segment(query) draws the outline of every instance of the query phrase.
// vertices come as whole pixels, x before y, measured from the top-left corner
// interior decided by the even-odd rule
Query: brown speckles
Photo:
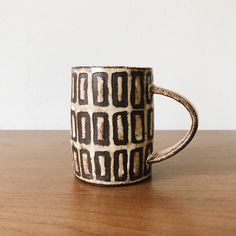
[[[98,140],[104,140],[104,132],[105,134],[104,125],[104,118],[102,117],[98,117],[97,122],[97,128],[98,136]]]
[[[182,104],[189,112],[192,122],[191,128],[188,132],[179,142],[172,146],[163,150],[159,153],[157,153],[149,157],[148,163],[150,164],[162,161],[167,159],[179,152],[189,144],[193,138],[197,130],[198,126],[198,116],[196,111],[192,104],[185,98],[174,92],[167,89],[161,88],[154,85],[150,86],[150,91],[154,94],[158,94],[166,96],[172,98]]]
[[[100,103],[104,102],[104,82],[102,78],[100,77],[98,77],[97,84],[98,88],[97,91],[98,89],[98,94],[97,101]]]
[[[140,76],[137,76],[135,80],[135,104],[139,104],[141,102],[142,96],[141,98],[142,94],[141,92],[141,88],[140,84],[141,86],[141,81],[139,80],[141,80]]]
[[[124,129],[121,115],[120,114],[117,118],[118,132],[118,138],[119,140],[123,140],[124,138]]]
[[[134,155],[134,160],[133,169],[134,175],[138,175],[139,171],[139,157],[140,159],[139,154],[137,151]]]

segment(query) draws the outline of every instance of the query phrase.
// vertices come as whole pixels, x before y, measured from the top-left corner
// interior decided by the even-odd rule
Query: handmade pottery
[[[172,156],[184,148],[192,139],[197,129],[198,123],[197,113],[189,101],[176,93],[169,90],[157,87],[152,84],[153,80],[152,68],[128,67],[121,67],[117,66],[111,67],[94,66],[94,67],[72,67],[71,106],[71,141],[74,164],[74,172],[77,178],[90,183],[102,185],[120,185],[129,184],[141,181],[147,178],[151,175],[151,164],[164,160]],[[153,153],[154,111],[152,94],[161,94],[172,98],[184,105],[191,115],[192,121],[192,125],[190,130],[182,140],[173,146],[157,153]]]

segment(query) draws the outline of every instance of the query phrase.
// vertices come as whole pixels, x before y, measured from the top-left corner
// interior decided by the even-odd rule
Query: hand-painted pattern
[[[132,183],[147,178],[150,174],[151,170],[150,165],[146,164],[147,157],[152,153],[153,149],[152,145],[153,133],[153,110],[152,97],[149,93],[149,86],[152,82],[152,72],[147,69],[142,70],[114,68],[110,69],[96,69],[96,71],[86,68],[73,69],[72,77],[71,104],[71,139],[74,162],[75,173],[77,177],[83,180],[94,183],[111,185]]]

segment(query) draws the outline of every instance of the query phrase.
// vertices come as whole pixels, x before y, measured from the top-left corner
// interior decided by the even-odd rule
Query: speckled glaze
[[[157,87],[152,84],[153,81],[152,68],[130,67],[103,67],[96,66],[92,67],[72,67],[71,100],[71,142],[74,165],[74,174],[80,179],[87,182],[100,185],[120,185],[129,184],[141,181],[147,178],[151,175],[151,164],[168,158],[184,148],[192,139],[197,129],[197,115],[195,110],[191,104],[183,97],[171,91]],[[192,127],[188,134],[178,143],[170,148],[155,154],[153,152],[154,112],[152,95],[155,93],[171,97],[185,106],[190,113],[192,120]]]

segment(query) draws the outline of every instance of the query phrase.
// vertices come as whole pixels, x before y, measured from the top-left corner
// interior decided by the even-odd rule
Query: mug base
[[[136,184],[140,182],[142,182],[150,178],[151,176],[151,172],[150,174],[136,180],[132,181],[129,180],[121,182],[116,181],[112,182],[98,181],[97,179],[96,181],[82,178],[75,173],[74,172],[75,177],[81,181],[88,183],[92,185],[100,186],[101,187],[105,186],[108,187],[116,187],[129,185]]]

